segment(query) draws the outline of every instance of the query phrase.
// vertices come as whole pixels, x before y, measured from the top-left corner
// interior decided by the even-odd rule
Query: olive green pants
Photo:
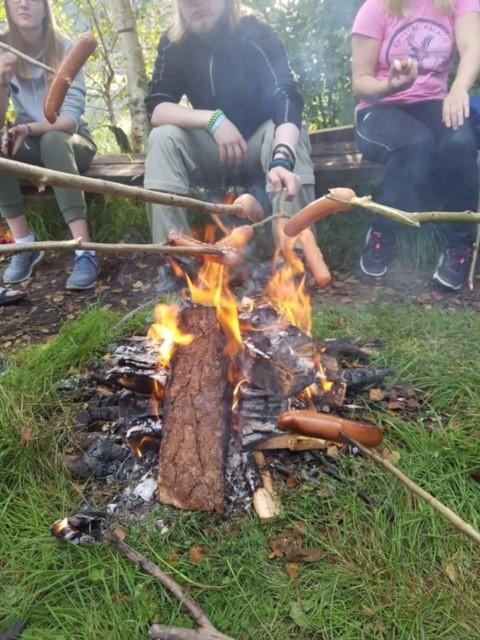
[[[93,141],[79,134],[69,134],[58,131],[50,131],[39,137],[28,137],[21,146],[17,154],[13,159],[21,162],[43,166],[47,168],[73,174],[77,174],[88,169],[96,152],[96,148]],[[6,218],[14,218],[26,213],[18,180],[14,175],[0,172],[0,212]],[[54,191],[59,208],[67,224],[75,220],[86,218],[86,204],[83,192],[75,190],[55,187]]]
[[[248,158],[236,173],[222,167],[217,146],[210,134],[202,130],[187,130],[171,125],[164,125],[153,129],[149,137],[147,155],[145,165],[145,188],[181,194],[188,194],[192,186],[200,186],[211,189],[217,189],[229,184],[245,184],[245,175],[254,181],[267,174],[274,146],[275,127],[273,121],[268,121],[259,128],[248,141]],[[297,158],[295,172],[301,178],[302,186],[297,197],[291,201],[285,201],[280,194],[275,194],[267,189],[274,213],[282,213],[292,215],[314,199],[314,173],[310,155],[311,149],[308,134],[303,126],[297,150]],[[147,207],[152,233],[153,242],[159,243],[165,242],[168,231],[175,230],[185,233],[191,233],[185,210],[177,208],[154,204]]]

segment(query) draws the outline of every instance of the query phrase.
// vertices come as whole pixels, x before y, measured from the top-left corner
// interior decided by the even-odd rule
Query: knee
[[[182,141],[185,137],[185,132],[179,127],[172,125],[163,125],[156,127],[150,132],[148,142],[148,153],[153,149],[177,149],[180,141]]]
[[[65,151],[69,152],[71,147],[70,140],[72,135],[61,131],[48,131],[41,136],[40,141],[40,148],[42,157],[48,156],[49,154],[53,153],[57,156]]]
[[[461,161],[466,158],[470,160],[474,158],[476,162],[477,154],[477,146],[472,131],[465,129],[465,125],[457,130],[448,131],[450,132],[440,140],[438,146],[438,152],[441,157],[450,161],[457,162]]]

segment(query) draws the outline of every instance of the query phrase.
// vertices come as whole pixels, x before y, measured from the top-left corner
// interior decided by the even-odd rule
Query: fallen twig
[[[176,247],[158,244],[114,244],[86,242],[79,238],[75,239],[62,241],[50,241],[21,244],[10,244],[0,245],[0,255],[14,254],[31,251],[61,251],[84,250],[103,252],[113,252],[136,253],[140,252],[164,255],[216,255],[223,256],[226,252],[218,247]]]
[[[423,499],[448,520],[458,530],[465,534],[478,544],[480,544],[480,533],[469,524],[462,519],[453,511],[437,499],[414,482],[398,469],[393,464],[379,456],[377,453],[365,447],[353,438],[343,432],[343,438],[350,444],[355,446],[366,456],[371,459],[391,473],[411,491]]]
[[[468,285],[470,290],[474,290],[474,279],[478,258],[480,247],[480,224],[477,227],[477,234],[471,263],[469,272]]]
[[[108,532],[102,537],[118,551],[129,560],[139,565],[148,573],[156,579],[177,599],[198,625],[198,629],[194,630],[156,625],[152,626],[149,633],[150,640],[233,640],[232,638],[223,634],[216,629],[199,606],[183,589],[180,585],[154,563],[125,543],[113,532]]]

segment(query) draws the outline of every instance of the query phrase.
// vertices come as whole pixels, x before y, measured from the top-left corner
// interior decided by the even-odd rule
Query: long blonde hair
[[[171,42],[176,43],[182,40],[186,33],[187,29],[185,22],[179,8],[177,0],[174,0],[173,5],[173,15],[172,24],[168,31],[168,35]],[[240,0],[225,0],[225,15],[228,27],[231,29],[237,25],[244,14],[249,12],[243,7]]]
[[[53,13],[49,0],[42,0],[45,11],[44,26],[43,24],[45,48],[44,48],[43,63],[55,69],[59,66],[63,56],[64,48],[58,31],[56,27],[55,19]],[[8,26],[8,30],[1,35],[0,40],[22,52],[25,46],[25,42],[18,28],[14,23],[10,13],[8,1],[5,0],[5,4]],[[19,58],[16,65],[16,75],[23,79],[29,79],[30,75],[27,68],[26,63],[23,59]]]
[[[409,0],[384,0],[384,3],[387,10],[391,15],[400,16],[404,16],[408,15],[409,5]],[[434,0],[434,6],[440,13],[450,14],[454,11],[455,0]]]

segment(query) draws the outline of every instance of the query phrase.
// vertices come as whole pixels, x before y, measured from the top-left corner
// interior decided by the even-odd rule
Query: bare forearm
[[[164,102],[156,106],[152,115],[151,122],[154,127],[165,125],[174,125],[186,129],[202,129],[206,127],[214,111],[208,110],[203,110],[187,108],[175,103]]]
[[[469,47],[461,57],[455,79],[453,83],[454,86],[462,88],[468,92],[475,82],[480,71],[480,42],[475,42]]]
[[[286,144],[295,149],[297,148],[300,132],[298,128],[295,124],[289,123],[285,123],[278,126],[275,132],[275,146],[279,144]]]
[[[75,133],[77,126],[70,118],[63,116],[59,116],[54,124],[51,124],[46,121],[29,123],[30,127],[31,135],[35,137],[39,137],[50,131],[60,131],[69,134]]]
[[[358,78],[353,78],[353,87],[355,96],[360,99],[369,102],[376,102],[393,93],[394,91],[387,81],[381,81],[372,76],[365,75]]]

